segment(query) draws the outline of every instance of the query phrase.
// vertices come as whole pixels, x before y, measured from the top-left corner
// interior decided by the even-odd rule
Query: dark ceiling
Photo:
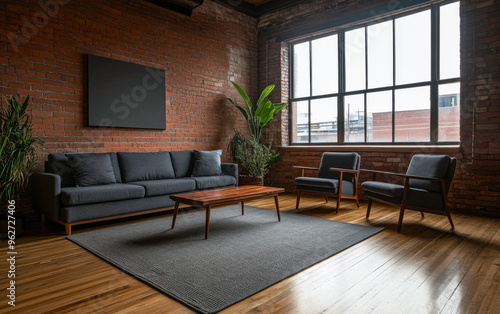
[[[239,0],[214,0],[215,2],[234,9],[241,12],[254,17],[258,17],[266,13],[272,12],[288,6],[299,2],[303,2],[305,0],[247,0],[243,1]]]
[[[281,9],[285,7],[306,0],[211,0],[217,3],[238,11],[253,17],[258,17],[264,14]],[[203,4],[204,0],[144,0],[146,1],[162,7],[171,10],[190,16],[191,16],[194,9]]]

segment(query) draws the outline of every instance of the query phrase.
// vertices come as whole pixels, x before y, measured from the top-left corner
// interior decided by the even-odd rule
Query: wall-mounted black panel
[[[88,118],[89,126],[155,129],[166,129],[165,71],[141,65],[92,55],[88,55]]]

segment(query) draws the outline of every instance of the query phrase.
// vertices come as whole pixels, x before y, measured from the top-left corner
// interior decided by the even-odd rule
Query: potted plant
[[[273,103],[267,98],[275,86],[271,85],[267,86],[262,92],[255,106],[252,103],[245,91],[235,82],[231,82],[243,99],[247,107],[245,108],[239,105],[233,100],[228,98],[231,103],[242,113],[248,125],[251,137],[250,139],[245,138],[240,132],[236,131],[230,143],[230,150],[233,156],[244,169],[244,173],[241,175],[242,179],[242,184],[250,184],[263,185],[263,178],[269,171],[270,165],[280,156],[271,148],[271,144],[266,145],[261,142],[262,129],[266,125],[273,119],[274,115],[283,109],[287,105],[284,103]]]
[[[27,109],[29,102],[29,95],[22,103],[19,94],[17,97],[11,96],[5,99],[7,103],[7,108],[0,110],[0,128],[1,132],[0,139],[0,202],[2,225],[6,225],[7,215],[7,211],[9,200],[15,200],[18,192],[27,186],[30,172],[36,164],[37,154],[36,148],[44,144],[40,140],[33,137],[32,119]],[[21,221],[16,219],[16,226],[22,225]],[[21,229],[16,227],[16,233],[19,234]],[[9,210],[9,215],[14,212]],[[7,232],[2,229],[2,234]]]
[[[252,139],[247,139],[242,136],[240,132],[236,131],[234,136],[230,144],[232,154],[237,161],[244,170],[240,177],[240,185],[264,185],[264,178],[269,171],[270,165],[278,158],[279,154],[272,150],[271,145],[267,145],[257,142]]]

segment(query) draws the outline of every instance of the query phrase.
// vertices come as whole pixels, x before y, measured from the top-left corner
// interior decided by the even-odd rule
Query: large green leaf
[[[240,94],[242,98],[243,98],[249,109],[250,113],[251,114],[255,113],[254,112],[253,106],[250,100],[250,99],[246,93],[239,85],[234,82],[231,82],[233,85],[237,90]]]
[[[229,98],[228,98],[231,103],[237,108],[238,108],[248,122],[249,119],[249,116],[245,109],[240,106],[233,100]]]
[[[254,114],[260,115],[260,110],[261,112],[262,108],[268,101],[267,97],[272,91],[275,87],[275,85],[270,85],[266,87],[261,94],[258,101],[257,102],[257,106],[256,113]]]

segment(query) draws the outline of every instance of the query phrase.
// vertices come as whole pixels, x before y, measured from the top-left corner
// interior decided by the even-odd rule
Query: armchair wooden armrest
[[[305,170],[312,170],[319,171],[319,167],[314,167],[298,166],[293,166],[293,168],[297,169],[301,169],[301,175],[303,178],[305,174]]]
[[[332,171],[344,172],[356,174],[360,172],[359,170],[347,169],[340,168],[336,168],[330,167],[332,168],[328,168]]]
[[[415,179],[431,181],[440,182],[446,182],[445,179],[436,178],[419,176],[414,175],[410,175],[399,173],[381,171],[364,169],[360,169],[360,171],[371,173],[373,174],[373,181],[375,181],[376,177],[377,174],[390,175],[401,177],[407,179]]]

